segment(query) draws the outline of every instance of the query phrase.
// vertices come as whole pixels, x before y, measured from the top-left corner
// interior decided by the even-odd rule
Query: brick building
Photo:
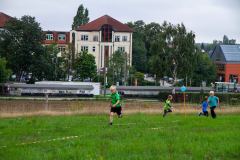
[[[0,12],[0,29],[1,29],[5,26],[6,22],[10,20],[12,17],[2,12]]]
[[[223,82],[235,82],[240,84],[240,45],[217,45],[211,54],[210,56],[212,60],[213,60],[217,67],[217,69],[218,81]]]
[[[70,33],[69,32],[59,31],[44,31],[45,39],[43,42],[44,45],[56,44],[57,45],[60,52],[65,52],[68,47],[70,40],[70,35],[69,37]]]

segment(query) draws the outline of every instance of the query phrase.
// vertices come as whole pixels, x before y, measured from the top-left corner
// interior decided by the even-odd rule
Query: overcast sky
[[[223,35],[226,34],[229,38],[237,39],[237,42],[240,43],[240,0],[0,0],[0,11],[10,15],[11,16],[19,18],[24,15],[28,15],[35,16],[37,21],[40,23],[43,30],[49,30],[70,31],[73,20],[73,18],[76,14],[78,6],[82,4],[89,9],[90,19],[91,21],[103,15],[107,14],[124,23],[131,21],[142,20],[147,23],[154,22],[162,23],[165,20],[175,24],[183,22],[188,30],[192,30],[196,35],[196,42],[212,42],[213,39],[222,40]]]

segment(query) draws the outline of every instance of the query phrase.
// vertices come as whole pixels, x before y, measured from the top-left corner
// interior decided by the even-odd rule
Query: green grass
[[[159,115],[136,114],[134,115],[126,115],[121,119],[114,118],[114,126],[108,126],[108,115],[91,115],[59,116],[52,117],[50,116],[0,119],[0,147],[7,146],[0,149],[0,159],[7,160],[22,159],[26,160],[59,159],[65,160],[70,159],[82,160],[93,159],[115,159],[119,160],[128,159],[141,160],[139,159],[147,160],[151,159],[156,160],[161,159],[165,160],[170,159],[175,160],[202,159],[223,159],[240,159],[240,115],[218,115],[217,119],[213,119],[204,117],[199,117],[195,115],[176,115],[170,114],[164,119]],[[63,140],[47,141],[52,139],[65,137],[68,136],[79,136],[76,138]],[[24,142],[29,144],[16,146]],[[31,144],[35,141],[39,142],[35,144]]]

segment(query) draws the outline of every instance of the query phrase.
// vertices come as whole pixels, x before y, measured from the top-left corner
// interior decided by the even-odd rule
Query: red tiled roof
[[[7,21],[9,21],[12,17],[2,12],[0,12],[0,28],[3,28]]]
[[[97,31],[101,30],[101,27],[106,24],[111,25],[114,31],[121,32],[133,32],[133,28],[132,30],[128,25],[122,23],[111,17],[107,15],[105,15],[101,17],[84,25],[79,26],[76,30],[79,31]]]

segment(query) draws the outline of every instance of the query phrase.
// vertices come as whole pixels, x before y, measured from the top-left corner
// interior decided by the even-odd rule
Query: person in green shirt
[[[113,123],[113,119],[114,113],[118,113],[117,114],[120,119],[122,116],[122,109],[120,99],[121,101],[120,96],[116,89],[116,86],[112,86],[110,87],[111,95],[111,99],[110,108],[111,106],[110,113],[110,119],[109,117],[110,121],[109,124],[112,125]]]
[[[168,112],[172,112],[172,109],[171,102],[173,98],[173,96],[171,95],[169,95],[166,101],[165,101],[163,109],[164,109],[163,113],[163,117],[165,117],[166,116]]]

